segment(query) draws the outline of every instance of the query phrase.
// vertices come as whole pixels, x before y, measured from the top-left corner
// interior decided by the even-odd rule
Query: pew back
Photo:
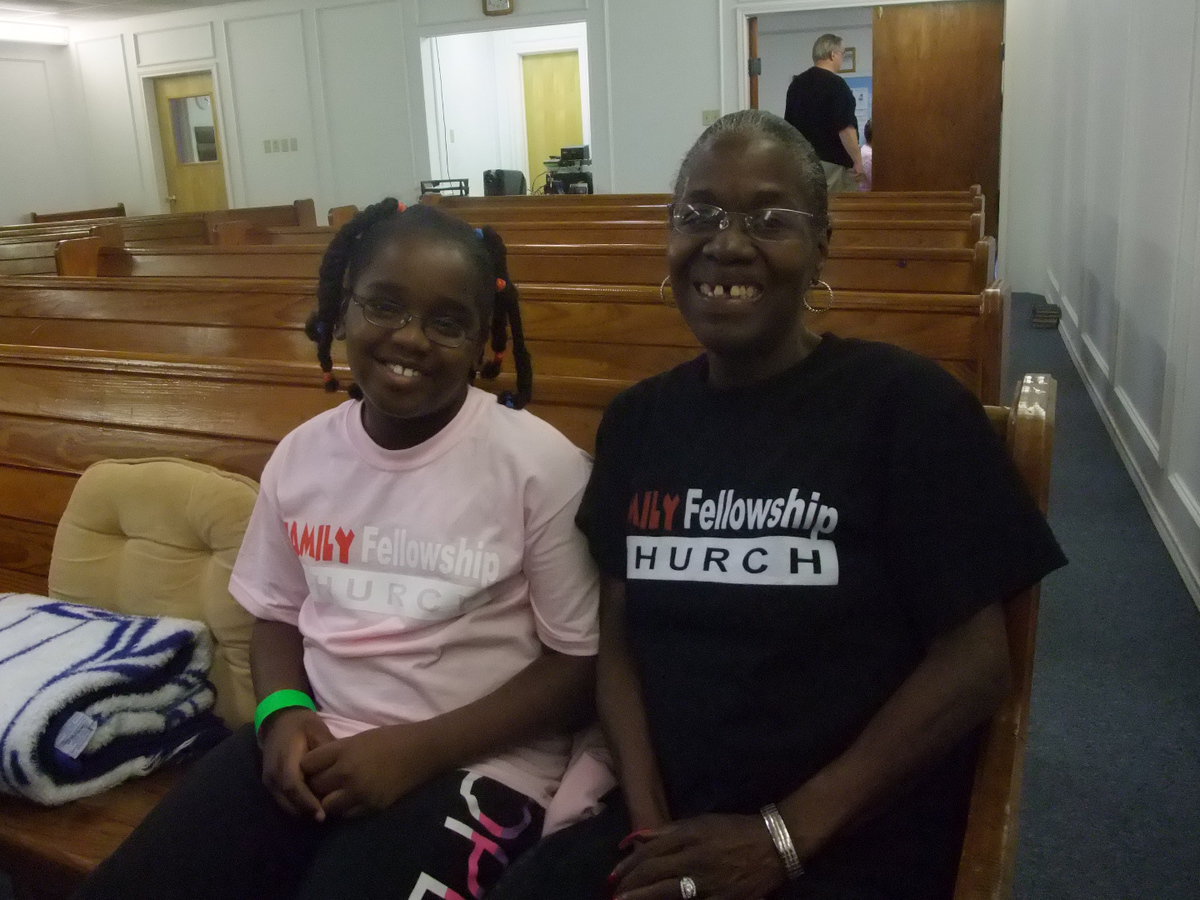
[[[42,213],[34,212],[30,214],[30,223],[36,223],[74,221],[102,218],[121,217],[126,215],[124,204],[119,203],[112,207],[97,208],[49,213]]]
[[[234,219],[264,226],[284,225],[299,226],[315,226],[315,204],[310,198],[285,205],[243,208],[202,213],[173,213],[128,217],[112,217],[64,222],[51,221],[28,224],[0,226],[0,240],[13,237],[60,234],[64,229],[71,230],[103,224],[115,224],[121,226],[124,242],[140,246],[208,243],[209,228],[215,223]]]
[[[113,248],[87,238],[65,241],[59,248],[60,275],[114,277],[143,276],[213,278],[316,278],[324,246],[299,245],[197,247]],[[836,290],[862,290],[947,293],[952,292],[980,293],[987,285],[994,255],[994,242],[987,238],[970,248],[918,247],[832,247],[822,277]],[[520,284],[630,284],[659,285],[667,273],[663,245],[642,243],[520,244],[508,245],[508,265],[513,278]]]

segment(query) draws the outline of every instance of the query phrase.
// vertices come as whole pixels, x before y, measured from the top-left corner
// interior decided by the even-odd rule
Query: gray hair
[[[814,43],[812,50],[812,59],[814,63],[831,58],[832,54],[842,46],[843,42],[842,38],[834,34],[827,33],[820,36]]]
[[[777,116],[764,110],[746,109],[727,114],[705,129],[684,157],[674,183],[673,199],[677,201],[685,191],[688,178],[698,156],[726,136],[759,137],[776,141],[787,151],[794,165],[795,175],[804,195],[811,205],[815,225],[823,229],[828,223],[828,195],[824,171],[818,158],[810,143],[794,126]]]

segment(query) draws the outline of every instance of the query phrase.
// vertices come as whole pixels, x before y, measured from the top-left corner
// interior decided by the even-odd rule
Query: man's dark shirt
[[[793,77],[787,92],[785,118],[809,140],[821,160],[849,168],[853,168],[853,161],[838,136],[839,131],[856,125],[854,96],[844,79],[829,70],[814,66],[804,72]]]

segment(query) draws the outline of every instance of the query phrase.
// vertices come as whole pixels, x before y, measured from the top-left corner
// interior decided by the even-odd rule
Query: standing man
[[[799,130],[813,146],[824,167],[828,189],[831,193],[855,191],[866,178],[858,140],[854,96],[844,79],[837,74],[841,67],[844,54],[843,40],[835,34],[823,34],[813,45],[812,55],[814,66],[793,78],[787,92],[785,119]]]

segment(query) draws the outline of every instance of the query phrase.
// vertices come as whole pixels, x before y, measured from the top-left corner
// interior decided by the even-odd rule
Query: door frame
[[[748,68],[749,57],[746,37],[749,17],[796,11],[815,11],[853,7],[868,7],[935,2],[942,0],[875,0],[869,3],[858,0],[718,0],[719,74],[721,113],[748,108],[749,99]],[[998,197],[987,202],[999,203],[999,217],[996,236],[999,247],[994,275],[1004,277],[1008,240],[1009,204],[1000,199],[1006,195],[1009,178],[1009,155],[1005,151],[1005,136],[1014,130],[1005,127],[1005,119],[1014,113],[1006,103],[1001,113],[1001,136]],[[1002,63],[1001,91],[1007,94],[1008,69]],[[1005,19],[1005,36],[1008,30],[1008,11],[1006,2]]]
[[[585,115],[585,135],[589,127],[596,192],[608,192],[615,179],[615,162],[612,151],[611,86],[609,82],[607,55],[607,0],[579,4],[581,9],[547,13],[524,13],[478,20],[425,21],[416,4],[404,4],[401,9],[405,26],[406,61],[412,125],[410,132],[414,165],[417,172],[433,172],[437,164],[438,136],[430,133],[427,89],[428,73],[425,69],[421,44],[425,39],[459,34],[584,22],[588,38],[585,43],[588,88],[583,99]],[[524,115],[522,98],[521,125],[522,133]]]
[[[211,61],[194,64],[173,64],[159,68],[142,70],[138,72],[147,126],[147,136],[158,204],[160,212],[171,212],[170,205],[166,198],[169,192],[163,160],[163,151],[155,91],[154,81],[159,78],[193,74],[207,74],[211,80],[213,100],[217,107],[215,119],[217,126],[218,152],[224,175],[227,208],[233,208],[233,180],[226,136],[229,132],[226,126],[226,105],[220,91],[217,62]]]
[[[743,76],[748,70],[749,58],[748,45],[746,39],[749,18],[776,13],[884,6],[939,1],[935,0],[875,0],[869,3],[862,0],[719,0],[719,74],[721,93],[722,113],[749,108],[749,91],[748,76]]]

